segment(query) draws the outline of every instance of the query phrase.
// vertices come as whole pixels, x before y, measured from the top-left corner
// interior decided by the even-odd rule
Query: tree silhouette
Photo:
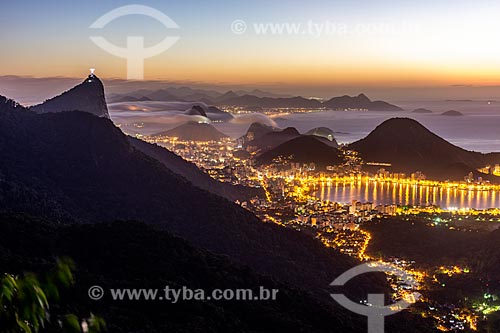
[[[72,314],[51,317],[50,310],[50,302],[59,300],[61,289],[70,287],[74,282],[73,274],[74,264],[70,258],[58,259],[54,269],[46,275],[41,282],[34,273],[26,273],[22,277],[9,274],[5,274],[0,281],[0,331],[4,333],[50,333],[54,332],[75,333],[98,333],[105,329],[105,324],[104,320],[92,314],[89,319],[79,319],[76,315]]]

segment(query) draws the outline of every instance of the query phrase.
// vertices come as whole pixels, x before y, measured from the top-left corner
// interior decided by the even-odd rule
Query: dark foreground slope
[[[195,186],[233,201],[240,200],[245,200],[256,196],[260,196],[264,195],[261,189],[233,185],[215,180],[207,174],[198,169],[194,164],[187,161],[166,149],[157,145],[148,143],[135,138],[129,137],[130,143],[137,149],[147,155],[163,163],[168,169],[190,181]]]
[[[365,138],[351,144],[349,148],[359,152],[366,162],[380,162],[391,163],[393,171],[410,173],[416,171],[423,171],[429,178],[444,180],[461,180],[471,171],[477,176],[497,181],[496,177],[479,173],[477,169],[483,167],[487,164],[487,155],[469,151],[453,145],[430,131],[415,120],[407,118],[392,118],[382,123]]]
[[[86,315],[91,311],[105,318],[109,333],[211,332],[361,332],[365,330],[366,321],[361,317],[339,308],[333,311],[316,300],[307,293],[255,274],[247,268],[235,266],[226,258],[193,248],[184,241],[158,229],[137,222],[120,222],[89,225],[55,225],[44,220],[21,215],[0,214],[0,270],[18,274],[28,271],[39,273],[49,270],[57,257],[70,256],[76,263],[76,286],[63,293],[61,301],[52,311],[63,313],[70,311]],[[185,287],[193,289],[202,289],[208,294],[215,289],[250,289],[257,294],[261,287],[280,290],[275,301],[180,301],[174,304],[165,300],[147,301],[114,301],[110,295],[109,288],[143,288],[162,289],[166,286],[175,289]],[[430,323],[405,314],[387,319],[387,332],[431,332]],[[102,286],[107,293],[102,300],[94,301],[88,298],[88,288],[97,285]]]
[[[0,270],[18,274],[28,271],[42,272],[50,269],[55,257],[70,256],[76,263],[76,286],[65,294],[61,311],[93,311],[106,319],[108,330],[113,333],[126,332],[218,332],[231,330],[240,332],[261,331],[304,331],[327,332],[333,327],[341,327],[348,332],[355,332],[364,325],[363,320],[344,311],[335,314],[322,306],[307,294],[287,287],[271,280],[257,276],[247,269],[233,266],[226,258],[193,248],[184,241],[165,232],[135,222],[88,225],[71,225],[57,226],[44,221],[22,216],[0,215]],[[114,301],[109,292],[101,301],[91,301],[87,295],[87,289],[98,284],[107,291],[111,288],[181,288],[202,289],[208,294],[215,289],[252,289],[257,296],[260,286],[271,289],[280,289],[276,301],[180,301],[176,304],[166,301]]]
[[[139,220],[182,237],[194,246],[226,257],[231,265],[246,266],[254,273],[307,292],[338,318],[343,318],[342,309],[330,301],[328,286],[331,281],[357,262],[324,247],[317,241],[301,233],[261,222],[254,215],[229,201],[192,186],[188,181],[167,169],[164,164],[142,153],[132,146],[126,136],[108,120],[81,112],[65,112],[40,115],[4,104],[0,115],[0,180],[5,185],[0,202],[0,212],[21,213],[28,209],[31,215],[49,219],[56,224],[64,224],[68,221],[99,223],[118,220]],[[124,284],[135,282],[133,272],[143,272],[137,282],[165,274],[155,264],[149,272],[142,265],[160,260],[163,250],[149,247],[164,241],[156,239],[160,232],[152,232],[142,237],[138,231],[125,231],[119,244],[111,245],[120,237],[118,231],[93,229],[103,227],[88,225],[73,226],[77,231],[72,235],[56,236],[60,227],[47,233],[34,229],[19,229],[12,222],[2,241],[3,253],[11,256],[12,262],[27,263],[17,267],[16,271],[29,269],[29,262],[44,262],[57,255],[75,256],[82,269],[95,274],[105,267],[110,269],[109,275],[103,275],[104,282],[112,283],[116,279]],[[364,276],[343,291],[357,300],[364,298],[367,292],[378,292],[386,286],[380,276]],[[415,327],[416,322],[408,323],[403,314],[390,318],[396,322],[394,332],[409,332],[408,326]],[[31,242],[30,234],[45,246],[45,252],[41,245],[36,251],[26,252]],[[147,312],[144,306],[133,304],[135,313]],[[117,308],[116,313],[127,318],[130,312]],[[341,331],[349,331],[351,324],[339,325]],[[121,222],[116,228],[128,228],[128,222]],[[19,241],[24,244],[15,248],[10,241]],[[196,303],[202,313],[211,313]],[[98,265],[100,256],[107,259]],[[155,331],[141,326],[144,332]],[[63,245],[75,246],[71,251]],[[365,329],[357,326],[355,332]],[[222,288],[227,280],[221,279]],[[162,329],[161,324],[151,324]],[[222,319],[217,322],[225,327]],[[182,283],[180,276],[176,283]],[[245,310],[245,316],[251,315]]]

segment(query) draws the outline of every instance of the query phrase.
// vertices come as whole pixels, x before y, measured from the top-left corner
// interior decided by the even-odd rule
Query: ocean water
[[[364,202],[372,202],[376,205],[388,205],[392,204],[403,205],[437,205],[443,208],[470,208],[481,209],[496,208],[500,207],[500,192],[491,190],[487,191],[464,190],[431,186],[427,186],[404,184],[354,182],[352,183],[346,183],[318,184],[316,195],[320,199],[334,202],[349,203],[353,200]]]
[[[300,131],[305,131],[318,126],[330,127],[336,134],[336,139],[341,143],[349,143],[363,138],[378,125],[388,119],[395,117],[408,117],[418,121],[433,132],[454,144],[466,149],[483,152],[495,152],[500,151],[500,103],[494,102],[488,105],[487,102],[433,102],[421,103],[397,103],[404,108],[413,110],[420,107],[425,107],[435,112],[431,114],[418,114],[410,111],[394,112],[354,111],[332,111],[304,114],[294,114],[281,117],[275,121],[280,127],[295,126]],[[444,116],[440,114],[448,110],[456,110],[462,112],[464,116]]]
[[[371,132],[378,125],[389,118],[398,117],[408,117],[417,120],[433,132],[454,144],[466,149],[483,152],[500,152],[500,102],[494,101],[449,101],[407,102],[402,101],[394,103],[407,110],[398,112],[358,111],[328,111],[282,114],[270,117],[266,117],[262,115],[246,115],[238,117],[231,122],[221,123],[214,123],[214,126],[227,135],[236,138],[244,134],[252,122],[258,119],[282,128],[293,126],[301,132],[305,132],[313,128],[323,126],[332,129],[338,142],[343,143],[348,143],[361,139]],[[132,128],[131,130],[148,135],[175,127],[188,120],[188,116],[180,115],[178,111],[171,110],[171,105],[164,105],[157,103],[151,109],[151,102],[137,102],[127,106],[128,110],[122,110],[123,106],[119,103],[110,105],[111,118],[116,122],[123,124],[141,122],[141,128]],[[440,113],[449,110],[456,110],[462,112],[464,116],[444,116]],[[417,108],[428,108],[434,112],[430,114],[421,114],[410,112]]]

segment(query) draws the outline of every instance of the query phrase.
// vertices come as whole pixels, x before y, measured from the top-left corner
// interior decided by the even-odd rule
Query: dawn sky
[[[19,1],[2,3],[3,13],[0,23],[0,38],[2,45],[0,75],[30,75],[38,77],[56,76],[79,77],[90,67],[95,67],[102,78],[126,78],[126,62],[100,49],[88,37],[100,34],[114,44],[124,46],[127,35],[143,35],[147,46],[154,45],[168,35],[179,36],[180,40],[167,51],[145,61],[145,79],[152,80],[156,79],[237,84],[282,84],[308,86],[348,85],[415,86],[454,85],[500,85],[500,45],[498,41],[500,5],[497,1],[459,1],[453,0],[419,1],[286,1],[251,1],[246,2],[226,1],[144,1],[135,3],[151,6],[163,12],[179,25],[179,29],[167,29],[153,19],[136,15],[119,18],[100,30],[89,29],[90,24],[107,12],[117,7],[134,3],[124,1],[67,1]],[[295,25],[296,30],[279,33],[259,33],[256,28],[263,23]],[[234,20],[244,20],[248,29],[239,35],[231,31]]]

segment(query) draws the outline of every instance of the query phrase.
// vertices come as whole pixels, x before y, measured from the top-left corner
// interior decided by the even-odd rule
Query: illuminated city
[[[413,293],[418,292],[424,295],[417,301],[426,305],[418,306],[413,310],[425,317],[433,317],[440,331],[476,330],[478,321],[500,309],[500,305],[494,305],[498,297],[489,295],[483,303],[467,303],[452,309],[429,298],[427,291],[446,287],[443,282],[454,276],[471,273],[469,268],[456,266],[429,266],[414,260],[394,257],[379,257],[368,254],[372,234],[364,229],[365,223],[374,220],[382,220],[397,217],[414,218],[422,221],[431,228],[444,227],[453,230],[478,230],[486,228],[494,230],[500,227],[500,211],[497,200],[500,194],[500,185],[465,179],[460,182],[448,182],[430,180],[419,172],[409,175],[388,173],[383,167],[388,164],[377,165],[382,168],[374,174],[360,171],[362,162],[356,158],[357,164],[346,165],[339,174],[337,167],[335,171],[316,171],[314,166],[294,164],[285,159],[278,160],[271,166],[255,166],[249,153],[245,158],[235,157],[242,148],[238,141],[229,139],[217,142],[185,142],[170,137],[142,138],[146,140],[164,146],[197,165],[214,178],[224,182],[262,188],[265,192],[265,199],[255,199],[239,203],[265,221],[304,232],[320,240],[323,244],[362,261],[381,261],[404,270],[418,281],[418,287],[410,290],[397,278],[387,276],[394,291],[392,299],[414,300]],[[363,202],[356,200],[345,202],[329,201],[332,190],[341,193],[355,188],[354,196],[371,198],[375,202]],[[496,208],[479,209],[467,208],[475,199]],[[377,194],[386,198],[389,193],[392,198],[392,203],[377,204]],[[445,204],[444,208],[434,204],[439,200]],[[450,206],[451,201],[457,201],[459,206]],[[369,195],[360,191],[373,191]],[[346,152],[350,157],[352,152]],[[283,163],[288,167],[283,169]]]
[[[2,2],[0,70],[0,333],[190,333],[194,332],[387,333],[500,333],[500,42],[500,1],[487,0],[393,1],[388,0],[232,1],[83,1],[28,0]]]

